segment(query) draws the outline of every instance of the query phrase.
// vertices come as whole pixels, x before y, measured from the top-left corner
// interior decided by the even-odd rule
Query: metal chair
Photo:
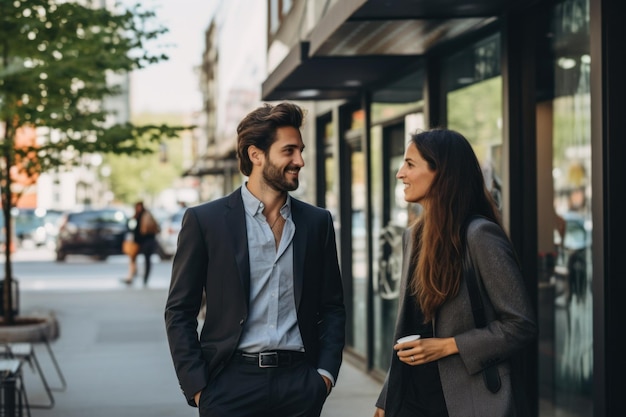
[[[31,417],[30,409],[22,377],[22,360],[14,358],[0,358],[0,415],[5,416],[12,416],[23,417],[23,410],[26,410],[28,417]]]
[[[34,373],[38,374],[44,389],[48,398],[48,404],[29,404],[33,408],[50,408],[54,407],[54,397],[51,390],[45,375],[44,374],[32,344],[30,343],[6,343],[4,347],[9,358],[19,359],[28,364]]]

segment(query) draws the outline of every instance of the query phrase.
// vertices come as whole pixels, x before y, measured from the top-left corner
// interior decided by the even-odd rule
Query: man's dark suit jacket
[[[240,188],[228,196],[186,210],[173,264],[171,284],[165,310],[165,322],[172,359],[183,392],[190,405],[195,406],[193,395],[203,389],[229,362],[238,345],[249,311],[250,269],[245,213]],[[337,381],[345,339],[345,308],[332,219],[328,211],[291,198],[291,214],[296,230],[293,240],[294,260],[294,289],[298,323],[305,349],[306,360],[313,366],[330,372]],[[206,315],[199,339],[197,335],[197,317],[204,289],[206,288]]]

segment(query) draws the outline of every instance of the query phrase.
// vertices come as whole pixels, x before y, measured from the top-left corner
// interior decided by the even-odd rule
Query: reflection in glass
[[[444,84],[447,94],[447,127],[460,133],[469,140],[483,169],[486,183],[500,209],[502,210],[503,165],[502,150],[502,81],[500,65],[500,34],[494,34],[478,41],[444,60]]]
[[[373,175],[383,186],[382,191],[375,188],[374,201],[382,205],[384,215],[382,216],[383,224],[375,228],[372,233],[373,255],[373,291],[374,329],[374,367],[386,371],[389,365],[394,340],[393,336],[402,268],[402,235],[418,213],[421,206],[407,203],[404,199],[403,185],[396,178],[397,171],[403,161],[405,149],[410,133],[424,128],[422,113],[414,113],[404,116],[404,122],[382,129],[382,139],[379,133],[381,129],[373,129],[373,149],[379,150],[371,155],[380,158],[381,154],[386,155],[381,168],[379,164],[374,165]]]
[[[375,369],[386,372],[390,362],[394,340],[393,336],[399,290],[402,260],[402,236],[415,212],[417,205],[409,205],[404,200],[403,187],[395,177],[403,159],[404,151],[410,134],[425,128],[422,111],[423,99],[424,71],[421,69],[396,79],[374,91],[372,97],[371,113],[370,172],[372,220],[371,240],[372,256],[372,273],[373,355],[373,365]]]
[[[474,149],[482,168],[486,183],[500,209],[502,210],[502,175],[503,169],[502,146],[502,79],[500,75],[450,92],[447,96],[448,116],[448,127],[459,132],[468,139]]]
[[[537,48],[539,72],[550,76],[538,78],[537,93],[539,98],[536,111],[537,127],[538,210],[539,286],[539,370],[540,416],[592,416],[593,340],[593,320],[591,286],[592,278],[591,155],[590,100],[589,9],[587,0],[569,0],[554,6]]]
[[[324,145],[324,168],[325,184],[324,188],[325,192],[324,199],[325,206],[330,212],[335,223],[335,227],[338,228],[339,217],[337,196],[338,192],[336,188],[336,180],[335,165],[336,163],[333,150],[333,125],[331,120],[324,125],[323,147]]]
[[[350,140],[351,178],[351,197],[352,217],[351,221],[352,241],[352,260],[353,312],[353,347],[356,352],[365,355],[367,338],[366,323],[366,312],[367,290],[366,282],[367,274],[366,221],[365,215],[366,210],[365,159],[359,136],[358,140]]]

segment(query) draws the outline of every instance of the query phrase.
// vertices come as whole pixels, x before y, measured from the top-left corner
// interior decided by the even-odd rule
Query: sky
[[[190,113],[202,109],[201,95],[198,90],[198,77],[194,71],[194,67],[200,65],[204,46],[204,33],[210,23],[216,0],[142,0],[141,4],[142,8],[156,11],[156,21],[168,28],[169,32],[158,38],[151,48],[160,48],[170,59],[131,73],[131,110],[134,114],[146,112],[159,113]],[[137,4],[136,0],[124,0],[124,4],[129,5]],[[156,45],[173,45],[164,49]]]

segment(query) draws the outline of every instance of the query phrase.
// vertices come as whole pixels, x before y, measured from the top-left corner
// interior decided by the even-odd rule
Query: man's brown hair
[[[237,128],[238,139],[237,154],[239,162],[239,168],[242,173],[247,176],[251,175],[253,165],[248,156],[248,147],[253,146],[258,148],[266,154],[271,146],[276,140],[276,130],[280,127],[293,127],[299,130],[302,125],[304,118],[304,113],[303,109],[292,103],[284,102],[276,105],[272,105],[267,103],[251,112],[241,121]]]

